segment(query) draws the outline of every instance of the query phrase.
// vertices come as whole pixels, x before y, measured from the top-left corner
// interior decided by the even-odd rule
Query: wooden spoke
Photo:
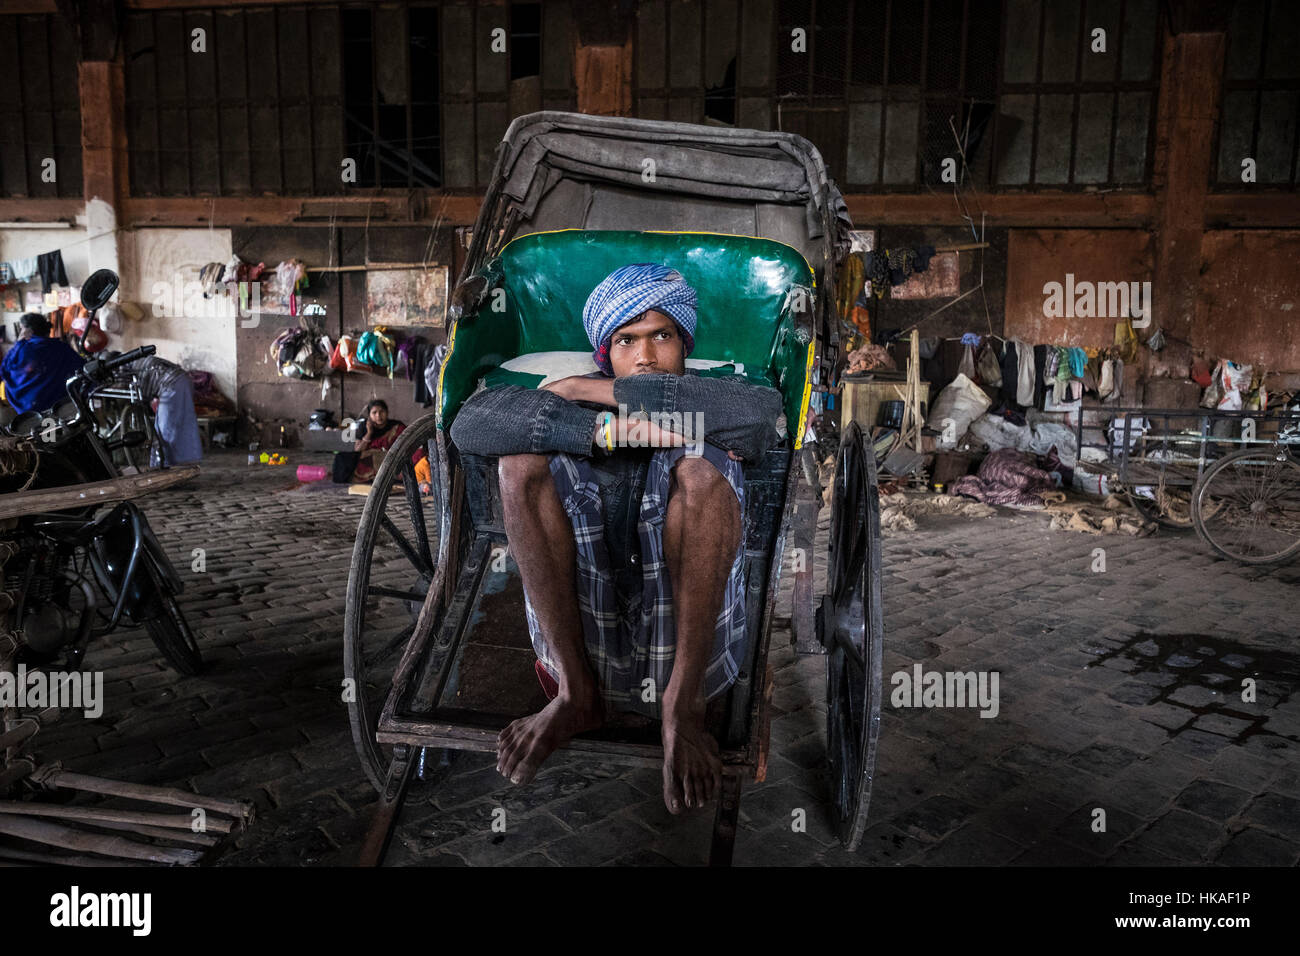
[[[412,621],[382,645],[366,652],[363,658],[364,664],[368,669],[389,656],[396,649],[404,646],[414,632],[416,622]]]
[[[367,587],[367,594],[379,597],[389,597],[408,601],[423,602],[426,596],[424,592],[397,589],[373,584]]]
[[[380,523],[389,534],[410,563],[423,575],[432,577],[432,567],[430,562],[424,560],[421,556],[387,515],[383,514],[380,518]]]

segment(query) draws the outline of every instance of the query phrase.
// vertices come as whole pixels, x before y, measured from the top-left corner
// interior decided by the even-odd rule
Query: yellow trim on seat
[[[807,428],[807,422],[810,403],[812,369],[814,361],[816,340],[814,340],[809,342],[806,362],[804,386],[798,431],[793,446],[796,451],[802,447],[802,440]]]
[[[435,399],[435,405],[437,416],[437,425],[439,429],[443,428],[443,379],[453,351],[456,332],[460,319],[453,321],[446,344],[447,350],[439,370],[438,381]]]

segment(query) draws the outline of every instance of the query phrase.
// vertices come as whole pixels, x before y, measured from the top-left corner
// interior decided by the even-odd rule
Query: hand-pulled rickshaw
[[[628,263],[655,262],[679,270],[698,292],[700,320],[692,359],[724,361],[783,394],[787,436],[762,458],[744,463],[746,612],[751,656],[730,691],[710,705],[709,726],[719,741],[725,776],[715,818],[711,861],[729,863],[734,843],[742,777],[761,780],[766,768],[772,675],[767,661],[775,601],[800,478],[814,378],[825,382],[837,356],[838,323],[833,294],[837,262],[848,252],[850,221],[817,151],[806,139],[791,134],[541,111],[515,120],[506,133],[449,308],[449,348],[441,368],[434,412],[411,424],[380,466],[360,519],[347,591],[344,639],[345,697],[361,766],[382,797],[361,861],[379,862],[413,767],[424,764],[426,749],[495,752],[498,733],[511,721],[546,704],[534,672],[520,580],[508,550],[495,459],[460,453],[449,435],[458,410],[485,377],[521,355],[591,351],[580,320],[585,299],[604,276]],[[854,424],[842,436],[834,478],[826,595],[814,610],[810,589],[796,589],[794,616],[812,622],[827,659],[827,748],[836,825],[844,846],[855,849],[865,827],[879,725],[882,626],[880,545],[874,455]],[[631,714],[571,740],[567,749],[610,761],[659,767],[663,753],[654,722]],[[423,495],[411,460],[423,449],[432,464],[433,488]],[[816,493],[800,498],[815,508]]]

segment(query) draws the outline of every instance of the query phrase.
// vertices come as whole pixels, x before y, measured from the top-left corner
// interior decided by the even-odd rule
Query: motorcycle
[[[107,510],[96,504],[48,513],[25,514],[0,552],[5,581],[19,583],[13,599],[19,659],[47,665],[63,651],[69,669],[78,669],[90,640],[122,626],[143,626],[173,668],[183,675],[198,674],[202,667],[201,650],[176,600],[184,585],[139,508],[128,498]],[[131,432],[114,441],[105,441],[98,433],[87,396],[124,365],[156,352],[155,346],[143,346],[110,360],[91,359],[66,382],[68,398],[52,410],[17,417],[5,428],[20,450],[35,454],[35,476],[27,482],[33,490],[86,486],[80,498],[92,499],[123,477],[111,452],[140,438]],[[100,269],[82,286],[82,303],[92,317],[117,289],[117,275]],[[18,480],[12,475],[4,480],[11,486]]]

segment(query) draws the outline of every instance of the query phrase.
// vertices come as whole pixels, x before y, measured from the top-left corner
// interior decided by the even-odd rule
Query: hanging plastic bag
[[[972,346],[966,344],[963,349],[963,353],[958,366],[958,374],[965,377],[973,382],[979,376],[976,371],[973,350]]]
[[[986,340],[976,362],[979,384],[992,388],[1000,388],[1002,383],[1002,376],[1000,363],[991,344],[991,340]]]
[[[934,404],[926,424],[941,434],[935,445],[941,449],[954,449],[974,420],[985,413],[991,404],[989,397],[968,377],[959,373],[952,383],[943,389]]]
[[[357,344],[357,359],[377,369],[384,370],[389,378],[393,378],[395,341],[386,331],[384,326],[377,326],[372,330],[363,333]]]
[[[1135,362],[1138,356],[1138,340],[1132,326],[1131,319],[1125,319],[1115,324],[1114,345],[1119,351],[1119,357],[1128,363]]]

